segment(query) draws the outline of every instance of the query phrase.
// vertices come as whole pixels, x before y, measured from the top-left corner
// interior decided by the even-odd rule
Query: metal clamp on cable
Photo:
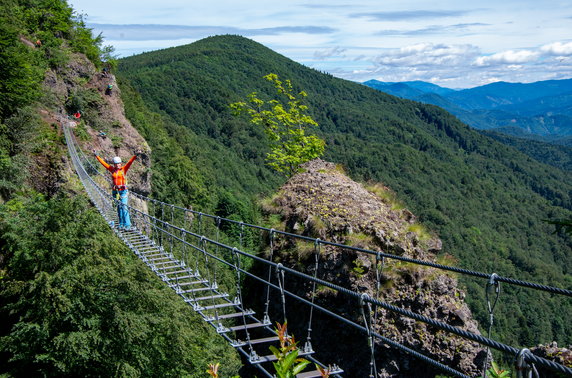
[[[275,229],[273,228],[271,228],[269,232],[269,241],[271,252],[270,250],[271,256],[270,260],[271,258],[272,260],[273,252],[273,245],[275,234]]]
[[[499,277],[496,273],[492,273],[490,276],[485,288],[485,294],[489,316],[488,338],[490,339],[493,325],[494,321],[494,310],[498,301],[500,294],[500,282],[496,279]],[[486,352],[487,352],[485,360],[483,366],[483,377],[487,377],[487,370],[489,362],[492,358],[489,347],[487,347]],[[491,290],[494,286],[494,290],[495,296],[494,300],[491,305]]]
[[[359,299],[359,302],[360,306],[364,306],[368,298],[369,299],[370,299],[369,295],[366,293],[362,293]]]
[[[532,378],[533,371],[536,378],[539,378],[539,374],[535,367],[532,363],[529,364],[526,360],[526,356],[531,353],[529,349],[525,348],[520,350],[515,359],[515,367],[517,378]]]
[[[496,273],[492,273],[486,287],[485,293],[487,302],[488,309],[490,316],[491,326],[493,319],[493,313],[499,298],[500,292],[500,282],[497,280],[498,276]],[[495,298],[491,306],[490,295],[490,290],[494,287]],[[490,332],[489,337],[490,339]]]
[[[359,299],[360,306],[363,318],[364,324],[366,328],[368,337],[368,345],[370,349],[370,373],[369,377],[374,378],[376,374],[375,351],[375,346],[372,335],[373,335],[373,326],[371,320],[371,311],[372,313],[370,298],[367,293],[362,293]],[[366,306],[367,308],[367,316],[366,313]]]
[[[283,314],[283,319],[285,323],[287,320],[286,314],[285,295],[285,288],[284,290],[285,283],[284,268],[281,262],[276,265],[276,274],[279,287],[281,293],[281,297]]]

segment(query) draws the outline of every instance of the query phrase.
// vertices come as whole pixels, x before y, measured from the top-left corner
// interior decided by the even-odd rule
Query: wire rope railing
[[[533,369],[535,364],[559,373],[572,376],[572,369],[535,355],[524,349],[518,349],[491,339],[490,332],[493,322],[494,303],[489,305],[490,320],[488,338],[393,305],[379,299],[379,277],[387,259],[395,260],[481,278],[487,279],[486,295],[488,300],[490,288],[496,289],[500,282],[548,292],[552,294],[572,297],[572,290],[564,289],[486,273],[350,246],[216,216],[149,198],[137,193],[132,193],[136,198],[147,203],[147,213],[130,205],[136,227],[147,240],[142,245],[156,245],[160,252],[155,256],[136,251],[145,263],[154,263],[152,269],[179,294],[232,345],[252,363],[267,374],[255,346],[261,340],[276,340],[270,321],[271,290],[279,294],[277,310],[273,317],[281,317],[286,321],[287,297],[309,307],[306,353],[305,357],[315,362],[311,339],[314,309],[365,334],[365,344],[370,355],[370,376],[376,376],[375,344],[385,344],[404,352],[448,374],[462,377],[466,375],[424,354],[376,332],[374,328],[379,308],[423,323],[509,355]],[[323,245],[375,256],[376,290],[374,297],[355,291],[318,277],[319,250]],[[272,261],[275,248],[275,239],[277,235],[315,244],[315,262],[311,275]],[[113,214],[113,201],[103,188],[92,179],[84,165],[88,168],[90,173],[99,172],[75,144],[68,128],[64,127],[73,162],[90,196],[102,213]],[[327,287],[354,300],[361,319],[350,319],[315,302],[316,285]],[[255,312],[244,307],[244,294],[241,285],[246,277],[264,286],[263,317],[261,321],[255,318]],[[260,246],[251,241],[250,246],[245,246],[245,231],[258,232],[267,235],[268,259],[260,256]],[[294,277],[310,284],[309,300],[286,287],[287,277]],[[230,286],[217,284],[217,266],[233,271],[236,278]],[[222,227],[239,229],[238,243],[226,237],[223,243],[220,239]],[[267,267],[264,276],[254,274],[243,266],[255,264]],[[204,277],[203,286],[185,290],[180,285]],[[261,337],[251,332],[262,329],[273,333],[272,337]],[[244,339],[231,339],[228,335],[229,331],[241,331]],[[173,259],[182,262],[169,269],[164,269]],[[228,319],[234,319],[237,325],[227,326],[222,322]],[[201,291],[210,291],[210,295],[200,297],[196,295]],[[228,307],[237,312],[231,313],[218,311]],[[169,209],[169,221],[165,221],[165,208]],[[341,373],[341,369],[334,366],[331,371]],[[168,239],[168,252],[163,249]],[[228,299],[232,290],[235,299]],[[204,306],[204,301],[210,301],[210,306]],[[150,261],[150,257],[163,260]],[[182,273],[170,273],[182,269]]]

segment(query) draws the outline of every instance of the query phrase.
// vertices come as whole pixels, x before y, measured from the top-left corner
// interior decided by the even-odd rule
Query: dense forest
[[[572,180],[568,172],[539,162],[511,147],[502,144],[468,127],[438,107],[400,99],[302,66],[250,40],[237,36],[216,36],[189,45],[147,53],[121,60],[118,73],[123,88],[129,86],[134,91],[124,97],[128,116],[155,148],[152,135],[159,130],[194,162],[196,169],[192,174],[213,194],[203,205],[215,209],[225,209],[227,215],[241,217],[232,211],[249,212],[250,206],[227,206],[229,197],[217,192],[230,192],[232,199],[257,197],[274,191],[280,182],[263,164],[267,141],[261,131],[243,119],[233,117],[228,105],[255,91],[262,97],[274,98],[273,88],[261,78],[270,72],[292,80],[297,89],[306,91],[311,115],[320,125],[317,133],[327,141],[326,159],[343,165],[354,179],[365,182],[372,180],[382,182],[396,192],[399,199],[443,239],[445,253],[453,254],[463,267],[569,288],[572,284],[572,259],[570,238],[563,234],[554,234],[554,227],[544,220],[570,217],[572,213]],[[501,341],[518,345],[529,345],[556,340],[562,343],[570,342],[572,326],[565,316],[572,308],[572,304],[565,299],[514,288],[505,287],[493,331]],[[481,324],[489,324],[484,299],[484,282],[464,280],[469,293],[467,299]],[[167,181],[176,181],[181,173],[172,170]]]
[[[182,301],[167,287],[117,238],[112,236],[109,227],[89,201],[75,175],[66,163],[67,150],[59,126],[50,115],[65,111],[66,98],[55,97],[43,83],[46,77],[56,77],[67,70],[79,54],[85,55],[99,68],[108,57],[110,50],[102,45],[102,37],[95,37],[68,5],[63,0],[7,0],[0,2],[0,376],[175,376],[204,377],[208,363],[225,360],[221,373],[230,376],[237,372],[241,363],[236,353]]]
[[[572,240],[545,220],[572,218],[572,180],[567,162],[557,164],[558,154],[570,154],[566,149],[542,153],[540,145],[510,147],[469,128],[438,107],[401,99],[306,68],[248,39],[236,36],[217,36],[193,44],[121,59],[117,73],[127,116],[150,144],[153,161],[153,198],[235,219],[255,223],[262,220],[257,201],[274,193],[285,180],[263,164],[268,145],[263,131],[241,118],[233,117],[228,105],[255,91],[263,98],[274,98],[274,87],[261,78],[270,72],[291,80],[298,90],[306,90],[309,110],[320,125],[316,133],[327,141],[325,159],[342,164],[354,180],[384,182],[444,243],[443,253],[455,255],[459,266],[567,288],[572,287]],[[118,240],[109,236],[109,228],[91,205],[67,163],[67,152],[58,125],[49,115],[63,111],[69,98],[57,98],[42,84],[48,75],[59,76],[80,53],[100,69],[111,57],[100,36],[94,36],[65,0],[4,0],[0,5],[0,288],[0,375],[89,376],[205,376],[207,362],[224,361],[222,376],[236,374],[241,365],[236,353],[208,328]],[[504,343],[526,346],[553,341],[570,344],[572,303],[565,298],[503,286],[492,335]],[[483,281],[464,280],[468,301],[482,326],[488,325]]]
[[[538,161],[561,169],[567,171],[572,171],[572,147],[535,140],[521,138],[496,131],[487,130],[480,132],[502,143],[513,147]]]

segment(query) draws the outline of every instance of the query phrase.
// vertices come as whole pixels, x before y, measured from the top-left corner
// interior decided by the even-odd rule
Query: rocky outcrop
[[[551,343],[546,345],[539,345],[536,347],[530,348],[530,351],[534,354],[545,359],[550,360],[567,367],[572,368],[572,345],[569,345],[568,348],[562,347],[558,347],[558,345],[555,341]],[[546,377],[554,375],[554,371],[544,369],[538,366],[536,367],[541,377]]]
[[[133,164],[128,176],[128,181],[131,188],[140,193],[147,195],[151,192],[150,156],[151,150],[147,143],[126,118],[120,95],[120,90],[113,75],[107,72],[99,72],[93,64],[82,54],[73,54],[67,65],[55,70],[48,70],[43,85],[52,96],[56,111],[51,110],[44,117],[59,123],[69,123],[76,128],[76,135],[83,151],[90,153],[94,149],[105,159],[111,160],[112,156],[120,156],[125,162],[134,154],[138,153],[138,160]],[[82,116],[78,121],[71,114],[78,110]],[[114,88],[107,90],[110,83]]]
[[[436,252],[441,249],[441,241],[418,224],[414,215],[393,201],[390,190],[377,184],[370,190],[348,178],[337,165],[317,159],[303,165],[303,172],[295,175],[282,187],[278,195],[265,208],[269,213],[281,214],[287,230],[358,247],[429,261],[436,261]],[[318,276],[369,296],[475,333],[479,333],[476,322],[464,301],[464,293],[458,286],[456,277],[438,270],[392,260],[378,261],[374,256],[323,245],[319,259]],[[479,345],[432,328],[427,325],[379,308],[371,314],[375,319],[373,326],[376,332],[469,375],[478,375],[485,353]],[[433,376],[435,372],[412,357],[380,344],[376,349],[377,376]],[[347,356],[335,356],[333,360],[344,358],[343,364],[349,376],[367,376],[369,372],[369,360],[357,356],[369,356],[363,337],[344,329],[336,338],[336,343],[343,343],[351,353]],[[313,273],[312,254],[298,246],[277,240],[278,259],[284,264]],[[329,290],[318,290],[316,300],[335,309],[361,322],[361,314],[355,303],[349,303]],[[328,334],[328,318],[316,322],[316,334]],[[308,287],[301,284],[295,288],[300,294],[309,297]]]

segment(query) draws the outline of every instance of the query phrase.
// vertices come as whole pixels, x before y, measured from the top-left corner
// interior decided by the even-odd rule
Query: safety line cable
[[[485,279],[490,279],[490,274],[472,270],[435,263],[391,254],[342,244],[323,240],[319,240],[321,244],[376,256],[379,254],[381,257],[430,267]],[[497,276],[497,281],[505,283],[544,291],[565,296],[572,297],[572,290],[564,289],[522,280],[501,276]],[[316,242],[317,238],[310,237],[278,230],[221,217],[221,221],[232,223],[250,228],[274,233],[310,242]],[[217,216],[198,212],[194,210],[180,207],[173,205],[180,210],[202,215],[203,216],[215,219]],[[147,197],[135,192],[132,193],[141,199],[161,203],[161,201]]]
[[[481,344],[515,356],[519,353],[519,349],[507,345],[493,340],[427,317],[399,307],[368,297],[363,300],[388,310],[435,327]],[[319,279],[306,274],[262,258],[237,249],[237,253],[273,267],[278,271],[285,272],[330,288],[357,299],[362,298],[362,293],[358,293],[330,282]],[[530,354],[525,357],[526,362],[532,362],[566,374],[572,375],[572,369],[535,355]],[[226,245],[204,237],[205,241],[229,250],[233,248]],[[226,265],[231,265],[231,264],[213,255],[208,255]],[[276,288],[282,293],[287,293],[281,285]],[[267,281],[265,281],[268,286],[277,287]],[[311,302],[304,300],[305,304],[312,305]],[[162,230],[166,233],[169,234],[167,230]]]

